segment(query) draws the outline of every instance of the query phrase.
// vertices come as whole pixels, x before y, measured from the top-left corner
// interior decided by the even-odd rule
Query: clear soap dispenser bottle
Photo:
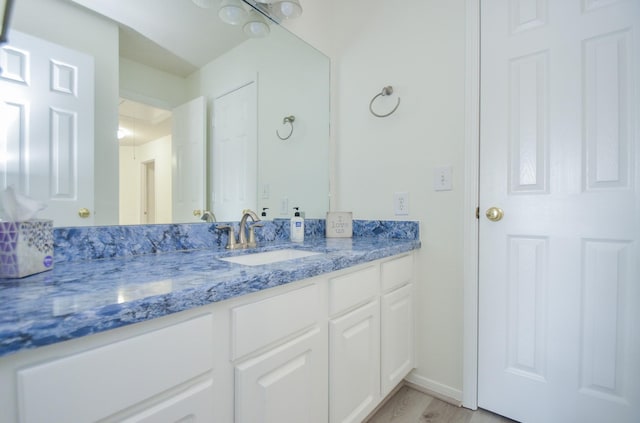
[[[293,217],[291,218],[290,225],[290,240],[293,242],[304,242],[304,219],[300,216],[299,207],[294,207],[295,212]]]

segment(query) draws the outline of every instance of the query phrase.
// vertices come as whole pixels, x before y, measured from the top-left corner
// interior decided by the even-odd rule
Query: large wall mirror
[[[268,218],[288,218],[298,206],[310,218],[323,218],[329,207],[329,58],[268,19],[269,31],[263,38],[249,38],[240,26],[225,25],[218,17],[219,0],[204,2],[212,6],[204,9],[191,0],[20,0],[15,2],[8,41],[0,56],[0,146],[4,156],[0,163],[0,189],[10,185],[17,191],[50,204],[38,217],[52,218],[57,226],[200,222],[205,211],[211,211],[218,221],[239,220],[244,207],[266,213]]]

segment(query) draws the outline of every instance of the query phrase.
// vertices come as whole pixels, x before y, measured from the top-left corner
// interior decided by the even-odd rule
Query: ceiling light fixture
[[[216,0],[191,0],[193,1],[193,3],[202,8],[211,8],[213,5],[215,1]]]
[[[246,35],[252,38],[259,38],[267,36],[270,32],[270,28],[267,22],[261,14],[254,10],[249,11],[249,17],[247,21],[243,26],[243,30]]]
[[[269,22],[264,15],[278,22],[287,19],[291,19],[300,16],[302,12],[302,8],[299,0],[222,0],[218,9],[219,18],[224,22],[233,25],[242,25],[246,35],[252,38],[258,38],[267,36],[270,32]],[[193,3],[202,8],[211,8],[216,0],[192,0]],[[246,7],[250,7],[248,12]]]
[[[244,22],[247,18],[248,14],[241,0],[222,0],[218,13],[220,19],[226,23],[233,25],[238,25]]]
[[[292,19],[298,17],[302,14],[302,8],[300,4],[299,0],[284,0],[280,1],[273,1],[270,8],[273,13],[277,17],[281,19]]]

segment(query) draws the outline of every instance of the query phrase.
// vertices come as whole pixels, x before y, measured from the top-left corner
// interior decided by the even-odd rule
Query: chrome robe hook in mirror
[[[281,136],[278,130],[276,130],[276,133],[279,139],[283,140],[287,140],[292,136],[294,128],[293,125],[294,120],[295,122],[295,117],[294,115],[290,115],[283,118],[283,125],[288,123],[290,126],[290,133],[285,137]]]
[[[393,90],[392,86],[385,86],[381,92],[374,96],[370,102],[369,107],[370,111],[373,115],[377,117],[382,118],[389,116],[395,112],[398,108],[400,103],[400,98],[398,97],[396,106],[389,112],[385,114],[380,114],[376,113],[373,109],[373,104],[376,99],[381,96],[387,96],[392,94]]]

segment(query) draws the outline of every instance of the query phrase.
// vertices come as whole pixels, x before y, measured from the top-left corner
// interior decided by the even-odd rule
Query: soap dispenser
[[[262,209],[261,216],[261,220],[265,221],[266,219],[267,221],[267,210],[270,208],[266,207],[263,207]]]
[[[295,212],[293,216],[290,221],[290,240],[293,242],[304,242],[304,219],[300,216],[299,207],[294,207]]]

